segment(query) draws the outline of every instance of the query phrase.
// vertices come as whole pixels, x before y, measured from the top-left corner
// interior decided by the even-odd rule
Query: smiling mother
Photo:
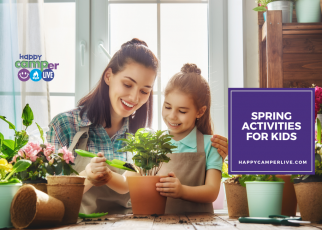
[[[126,213],[131,212],[129,199],[130,199],[129,193],[120,195],[105,185],[110,177],[105,175],[117,170],[114,168],[106,168],[105,159],[111,160],[116,159],[127,161],[131,160],[126,153],[117,152],[121,147],[123,143],[117,139],[125,138],[127,132],[134,133],[140,128],[147,127],[151,127],[152,119],[153,98],[152,91],[157,73],[158,65],[158,61],[156,57],[148,47],[146,43],[138,39],[133,39],[123,44],[120,49],[114,55],[105,69],[98,84],[90,93],[80,100],[77,108],[57,115],[51,122],[47,134],[47,142],[53,144],[57,150],[63,146],[69,146],[69,150],[72,151],[76,148],[86,150],[97,154],[99,157],[91,158],[84,158],[74,153],[76,158],[74,169],[82,175],[86,176],[84,193],[80,212],[87,213],[99,212],[120,213]],[[212,139],[214,146],[218,148],[218,152],[225,158],[228,154],[227,143],[227,138],[217,135]]]

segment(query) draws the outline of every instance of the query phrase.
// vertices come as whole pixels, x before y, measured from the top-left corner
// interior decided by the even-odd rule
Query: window
[[[54,70],[55,75],[54,80],[49,83],[51,111],[50,115],[51,119],[59,113],[67,111],[75,107],[75,2],[45,1],[44,8],[45,38],[46,56],[49,63],[59,63],[56,70]]]
[[[160,61],[160,65],[159,72],[154,87],[153,129],[166,129],[166,125],[162,121],[161,110],[164,98],[163,93],[165,87],[168,81],[175,73],[179,72],[182,66],[187,62],[196,64],[202,71],[202,76],[208,79],[208,40],[207,17],[207,1],[182,1],[174,0],[172,1],[109,1],[109,30],[108,32],[110,40],[109,49],[112,55],[120,48],[123,43],[135,37],[145,41]]]

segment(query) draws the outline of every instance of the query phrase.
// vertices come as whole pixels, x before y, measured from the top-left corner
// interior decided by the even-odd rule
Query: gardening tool
[[[132,164],[116,159],[111,160],[113,161],[106,160],[106,163],[111,166],[117,168],[125,170],[137,172],[137,171],[132,165]],[[94,158],[92,157],[97,157],[97,155],[93,153],[83,150],[79,149],[75,149],[75,152],[81,156],[84,157],[89,157]]]
[[[259,217],[241,217],[238,219],[240,223],[248,223],[267,224],[281,225],[294,226],[298,226],[301,224],[309,224],[312,222],[308,221],[302,221],[302,218],[300,217],[293,217],[281,215],[270,215],[269,218]]]

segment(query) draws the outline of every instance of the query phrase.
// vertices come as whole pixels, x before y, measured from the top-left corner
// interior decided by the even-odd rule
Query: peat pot
[[[240,184],[230,183],[224,183],[225,187],[226,194],[227,200],[227,204],[229,217],[248,217],[249,215],[247,199],[246,187],[241,186]]]
[[[294,179],[294,185],[297,201],[299,205],[301,216],[304,221],[319,222],[322,220],[322,184],[321,177],[313,176],[311,176],[304,181],[300,179]]]

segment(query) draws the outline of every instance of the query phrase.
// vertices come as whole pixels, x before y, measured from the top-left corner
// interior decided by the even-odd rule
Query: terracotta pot
[[[84,184],[84,182],[86,178],[82,176],[47,176],[48,185],[49,184]]]
[[[160,180],[161,176],[135,176],[133,177],[127,177],[129,188],[132,206],[133,214],[146,215],[156,214],[161,215],[165,213],[165,209],[167,197],[161,196],[159,192],[156,189],[156,185]]]
[[[300,183],[294,184],[295,191],[300,210],[301,216],[304,221],[319,222],[322,220],[322,182],[309,182],[305,183]]]
[[[296,215],[297,203],[296,196],[294,188],[294,183],[291,183],[291,175],[276,175],[276,177],[283,179],[285,183],[284,185],[282,203],[282,209],[281,214],[283,215],[290,216],[294,216]]]
[[[10,211],[11,215],[11,220],[15,228],[24,228],[32,226],[51,226],[59,224],[62,220],[65,210],[64,205],[61,201],[42,192],[34,188],[34,186],[26,184],[19,189],[14,197],[12,202]]]
[[[225,185],[226,196],[227,200],[227,204],[229,217],[248,217],[249,215],[247,198],[246,187],[242,187],[240,184],[228,183],[224,183]]]

